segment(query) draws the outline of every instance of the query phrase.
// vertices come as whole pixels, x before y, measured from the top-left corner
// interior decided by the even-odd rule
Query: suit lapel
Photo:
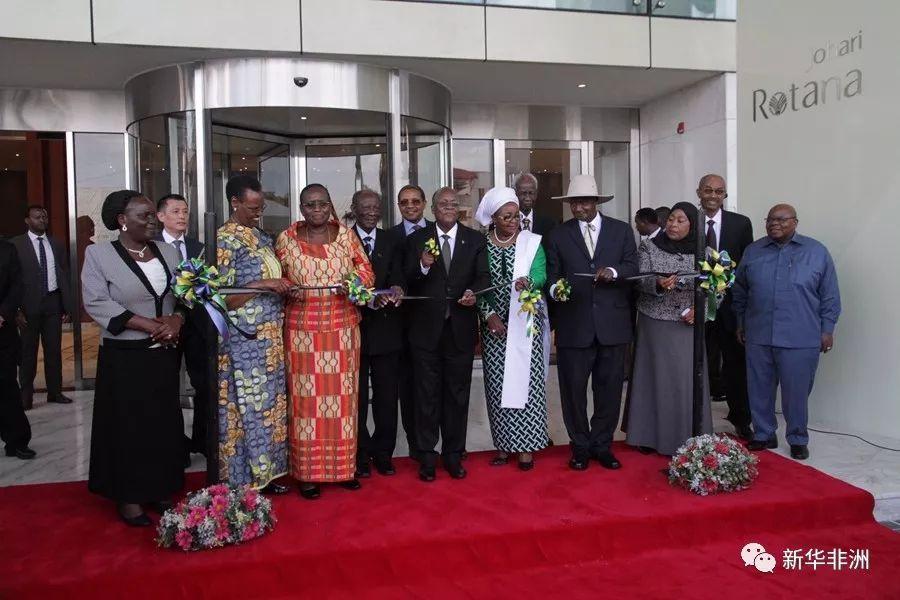
[[[570,234],[575,242],[576,246],[587,260],[590,261],[591,257],[589,256],[580,225],[580,223],[577,219],[573,219],[567,222]],[[595,252],[596,250],[596,243],[595,245]]]
[[[452,250],[450,267],[448,275],[448,278],[455,276],[461,267],[462,260],[460,260],[468,250],[470,243],[467,239],[467,233],[466,229],[463,225],[459,224],[457,226],[457,234],[454,246]]]

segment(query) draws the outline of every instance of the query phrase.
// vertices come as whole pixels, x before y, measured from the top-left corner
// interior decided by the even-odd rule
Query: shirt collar
[[[421,229],[422,228],[426,227],[427,223],[426,219],[423,217],[417,222],[412,222],[404,218],[403,221],[404,227],[407,233],[410,233],[414,225],[418,225]]]
[[[377,227],[373,228],[370,233],[365,232],[357,223],[355,227],[360,239],[364,239],[366,237],[370,237],[373,245],[376,237]]]
[[[435,224],[436,233],[439,239],[444,234],[449,236],[451,240],[455,240],[457,234],[458,228],[458,224],[454,224],[454,225],[450,230],[446,232],[442,231],[440,227]]]
[[[708,217],[704,211],[704,224],[708,224],[709,220],[713,220],[716,225],[721,225],[722,219],[722,209],[720,208],[714,216]]]
[[[806,238],[800,234],[795,232],[791,239],[783,245],[786,246],[792,243],[800,244],[800,245],[804,244]],[[778,247],[779,243],[767,236],[766,239],[767,241],[766,246],[774,245]]]
[[[163,229],[162,236],[164,241],[170,244],[174,241],[179,240],[184,242],[184,233],[177,237],[172,236],[167,230]]]
[[[599,231],[601,226],[602,216],[599,210],[596,215],[592,221],[585,223],[587,222],[580,221],[579,226],[582,231],[585,229],[585,225],[589,223],[593,225],[595,231]]]
[[[656,237],[662,230],[662,228],[657,226],[656,230],[649,234],[648,239],[652,239]]]
[[[37,241],[38,235],[34,233],[30,230],[28,230],[27,233],[29,237],[33,243]],[[47,237],[46,231],[45,233],[40,236],[46,241]]]

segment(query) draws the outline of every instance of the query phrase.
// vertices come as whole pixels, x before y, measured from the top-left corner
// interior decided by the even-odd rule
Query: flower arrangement
[[[553,299],[559,302],[567,302],[571,295],[571,285],[566,278],[561,278],[554,284],[553,293]]]
[[[374,294],[373,292],[374,288],[369,288],[364,285],[360,276],[355,270],[346,276],[344,282],[347,295],[350,301],[357,305],[365,305],[372,300]]]
[[[440,249],[437,242],[435,238],[431,238],[426,241],[424,248],[426,251],[436,258],[440,255]]]
[[[189,309],[199,303],[204,307],[222,337],[227,340],[229,333],[228,323],[230,322],[243,336],[249,339],[256,338],[255,334],[246,332],[236,325],[229,316],[226,303],[220,290],[229,285],[233,276],[233,272],[226,275],[220,275],[216,267],[207,264],[198,257],[181,261],[177,266],[172,277],[172,291],[175,298]]]
[[[715,319],[717,309],[723,298],[725,291],[734,285],[735,277],[734,270],[736,265],[729,255],[727,251],[719,252],[707,246],[706,253],[706,260],[700,262],[700,268],[702,273],[700,287],[707,291],[707,301],[706,320],[711,321]]]
[[[274,528],[275,517],[272,511],[271,502],[249,486],[238,487],[221,484],[217,484],[192,493],[174,507],[164,513],[159,523],[157,531],[157,544],[163,548],[177,547],[185,551],[213,548],[242,543],[261,536]]]
[[[527,287],[520,292],[518,299],[521,304],[519,311],[520,314],[524,313],[527,315],[526,320],[526,330],[529,338],[536,333],[535,319],[537,318],[538,308],[542,297],[539,290],[535,290],[530,283]]]
[[[742,445],[732,438],[721,434],[706,434],[690,438],[677,450],[668,467],[668,477],[670,484],[684,488],[703,496],[714,493],[736,491],[748,488],[758,476],[758,458],[750,453]]]

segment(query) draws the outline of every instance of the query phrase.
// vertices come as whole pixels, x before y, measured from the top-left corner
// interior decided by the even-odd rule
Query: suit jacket
[[[20,346],[18,332],[15,319],[18,309],[21,305],[23,290],[20,261],[15,246],[7,241],[0,241],[0,315],[5,320],[0,329],[0,380],[16,380],[16,366],[19,362],[20,354]]]
[[[553,302],[554,308],[551,314],[556,332],[556,346],[582,348],[590,346],[595,339],[602,345],[628,344],[632,338],[632,324],[630,304],[631,285],[624,279],[638,273],[638,261],[634,234],[629,224],[603,215],[593,259],[589,257],[577,219],[571,219],[554,228],[549,235],[546,243],[548,286],[552,286],[559,278],[564,277],[570,282],[573,291],[566,303]],[[577,273],[593,273],[602,266],[615,268],[618,275],[617,281],[609,284],[594,284],[591,278],[573,275]]]
[[[735,262],[739,263],[746,248],[754,241],[751,220],[746,216],[723,209],[720,233],[719,250],[727,250],[730,256]],[[732,332],[736,331],[737,322],[732,309],[732,297],[730,289],[726,294],[721,305],[717,311],[716,320],[726,331]]]
[[[403,321],[401,308],[391,304],[379,309],[361,307],[361,354],[372,356],[400,351],[403,347]],[[375,245],[369,259],[375,274],[375,289],[385,289],[394,286],[406,287],[403,269],[405,242],[403,236],[395,231],[376,228]],[[351,229],[358,235],[357,227]]]
[[[204,259],[203,252],[204,248],[204,244],[194,238],[185,235],[184,240],[188,258],[201,257],[199,258]],[[166,243],[161,233],[154,238],[154,240],[160,243]],[[169,245],[174,248],[174,245],[170,244]]]
[[[431,224],[407,237],[406,245],[405,271],[409,295],[433,296],[434,300],[417,300],[408,302],[408,338],[411,346],[432,350],[438,347],[447,309],[457,348],[474,351],[477,337],[477,306],[465,307],[456,302],[467,288],[476,291],[490,286],[490,276],[485,235],[459,223],[449,274],[445,271],[440,256],[426,275],[421,272],[420,259],[427,239],[437,239],[438,232],[435,224]]]
[[[206,337],[207,330],[206,322],[210,319],[206,310],[202,305],[198,304],[191,309],[186,311],[186,320],[182,329],[182,336],[196,335],[202,339]],[[195,238],[185,235],[184,239],[186,251],[189,258],[194,258],[198,257],[205,261],[204,251],[205,245]],[[174,244],[167,244],[160,232],[154,239],[159,245],[166,245],[174,248]],[[178,262],[176,265],[182,261],[181,256],[177,256]],[[182,343],[182,349],[187,347]]]
[[[16,237],[11,240],[16,247],[20,264],[23,283],[23,293],[20,307],[28,319],[40,309],[42,296],[41,287],[39,257],[30,238],[27,233]],[[54,238],[46,235],[53,253],[58,290],[61,296],[63,310],[67,315],[73,316],[73,301],[67,255],[61,243]]]
[[[399,234],[401,238],[406,238],[406,232],[403,221],[398,224],[391,227],[390,231],[396,234]],[[426,228],[434,225],[434,222],[426,219]]]

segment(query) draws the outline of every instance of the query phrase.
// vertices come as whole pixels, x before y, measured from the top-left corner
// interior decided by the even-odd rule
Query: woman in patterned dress
[[[544,333],[547,324],[543,307],[531,318],[520,310],[519,293],[526,288],[541,289],[546,282],[546,264],[540,236],[527,231],[519,231],[519,209],[517,196],[512,188],[493,188],[487,192],[474,216],[483,226],[493,226],[488,235],[488,252],[492,285],[503,285],[499,289],[482,295],[478,301],[482,336],[482,358],[486,399],[492,438],[498,454],[490,463],[495,466],[506,465],[510,453],[518,453],[518,467],[527,472],[534,464],[533,453],[548,446],[547,404],[545,391],[547,350]]]
[[[256,334],[255,339],[248,339],[230,323],[228,339],[220,337],[218,364],[219,475],[222,481],[237,485],[248,484],[267,493],[282,494],[289,489],[273,481],[287,473],[287,402],[282,331],[283,315],[283,295],[289,292],[290,284],[281,277],[281,266],[275,254],[270,237],[256,226],[265,207],[260,181],[248,176],[236,176],[228,181],[226,189],[233,211],[230,219],[217,232],[217,260],[221,274],[233,273],[232,285],[263,290],[269,293],[234,295],[226,297],[230,318],[242,331]]]
[[[308,500],[320,497],[319,483],[337,483],[350,490],[360,489],[360,484],[355,477],[357,445],[357,413],[361,315],[345,294],[330,290],[296,290],[288,299],[285,322],[285,334],[291,408],[290,415],[290,455],[291,475],[301,482],[300,495]],[[320,184],[310,184],[300,192],[300,209],[305,221],[295,223],[278,237],[276,249],[286,277],[296,286],[327,286],[341,283],[349,273],[356,272],[366,287],[374,285],[374,274],[359,238],[336,220],[328,190]]]

